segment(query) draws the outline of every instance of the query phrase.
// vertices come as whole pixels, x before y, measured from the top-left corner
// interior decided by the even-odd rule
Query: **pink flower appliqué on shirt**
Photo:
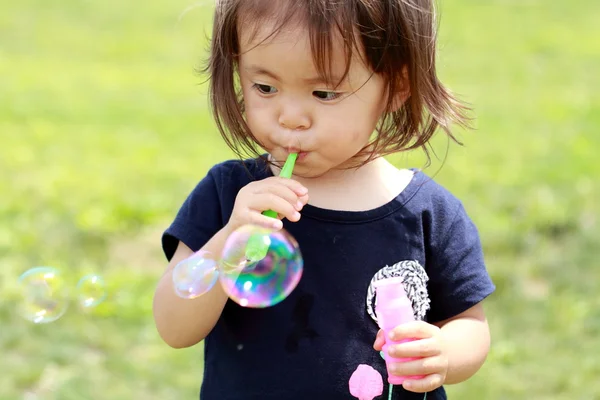
[[[349,379],[349,388],[352,395],[360,400],[371,400],[383,393],[383,380],[380,373],[369,365],[360,364]]]

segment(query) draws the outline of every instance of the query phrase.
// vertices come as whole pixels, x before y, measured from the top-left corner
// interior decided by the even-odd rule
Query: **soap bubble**
[[[220,267],[220,281],[225,291],[233,301],[245,307],[260,308],[272,306],[282,301],[294,290],[301,278],[303,269],[303,259],[297,243],[293,237],[284,230],[277,231],[251,225],[247,225],[239,228],[229,236],[223,249]]]
[[[218,276],[217,263],[209,257],[209,253],[205,251],[198,251],[186,259],[183,260],[176,265],[173,270],[172,276],[175,292],[180,297],[186,299],[194,299],[209,291],[214,285]]]
[[[66,311],[68,307],[68,294],[67,286],[60,271],[52,267],[35,267],[23,273],[18,280],[21,298],[19,306],[19,312],[24,318],[37,324],[53,322],[60,318]]]
[[[86,275],[80,279],[76,287],[78,300],[81,307],[88,308],[95,307],[105,300],[106,296],[106,292],[104,280],[99,275]]]

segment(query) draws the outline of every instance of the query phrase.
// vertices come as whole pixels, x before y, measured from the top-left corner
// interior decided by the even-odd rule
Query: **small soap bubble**
[[[26,271],[19,277],[18,281],[21,300],[19,306],[19,313],[26,319],[37,324],[48,323],[55,321],[61,317],[67,311],[69,295],[68,290],[62,274],[58,269],[51,267],[36,267]]]
[[[86,275],[80,279],[76,287],[78,302],[81,307],[87,308],[91,308],[96,306],[103,302],[106,298],[106,290],[104,281],[99,275]]]
[[[178,263],[173,270],[172,276],[175,292],[180,297],[186,299],[194,299],[209,291],[213,287],[217,280],[218,275],[217,264],[214,260],[209,257],[209,253],[205,251],[198,251],[186,259]]]
[[[272,306],[282,301],[294,290],[301,278],[303,270],[303,259],[297,243],[291,235],[284,230],[273,230],[251,225],[247,225],[239,228],[229,236],[224,247],[219,267],[220,271],[219,279],[225,291],[232,300],[245,307],[260,308]]]

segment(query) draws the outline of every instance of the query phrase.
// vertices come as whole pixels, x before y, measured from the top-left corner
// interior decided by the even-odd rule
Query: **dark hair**
[[[331,32],[337,30],[344,43],[348,71],[354,50],[363,49],[366,64],[373,72],[382,76],[387,85],[388,101],[386,110],[378,124],[372,140],[363,150],[369,153],[369,160],[376,154],[383,155],[422,147],[428,155],[427,145],[438,127],[442,128],[450,138],[459,143],[449,129],[453,123],[468,127],[468,107],[460,102],[439,80],[436,74],[436,17],[433,0],[216,0],[209,58],[203,70],[210,81],[209,93],[212,110],[218,129],[229,147],[241,158],[244,153],[257,155],[256,141],[244,119],[244,106],[238,79],[239,29],[241,22],[244,29],[254,29],[254,35],[265,20],[275,21],[275,28],[271,36],[292,21],[301,23],[308,29],[315,67],[323,79],[330,83],[331,69],[329,62],[334,36]],[[405,66],[407,70],[410,87],[409,97],[401,107],[394,110],[394,94],[400,90]]]

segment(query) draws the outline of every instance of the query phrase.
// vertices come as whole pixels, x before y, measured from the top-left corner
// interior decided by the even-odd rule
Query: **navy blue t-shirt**
[[[388,399],[387,374],[384,359],[372,348],[378,329],[373,310],[373,281],[388,276],[403,276],[417,317],[432,323],[455,316],[480,302],[495,290],[486,270],[478,233],[459,200],[420,171],[415,171],[412,180],[402,193],[390,202],[372,210],[362,212],[329,210],[307,205],[303,208],[301,221],[294,223],[284,220],[284,228],[298,241],[304,261],[303,275],[296,289],[282,303],[263,309],[244,308],[229,299],[217,324],[205,340],[204,376],[200,396],[201,400],[305,400],[309,399],[350,400],[349,379],[360,364],[372,366],[383,376],[384,393],[376,399]],[[196,252],[226,224],[231,214],[238,191],[252,181],[265,179],[273,174],[263,160],[229,161],[214,166],[189,195],[162,239],[163,248],[167,258],[171,259],[180,240]],[[423,395],[406,391],[400,386],[394,386],[393,399],[408,400],[422,399]],[[447,399],[444,389],[440,388],[426,395],[428,400]]]

